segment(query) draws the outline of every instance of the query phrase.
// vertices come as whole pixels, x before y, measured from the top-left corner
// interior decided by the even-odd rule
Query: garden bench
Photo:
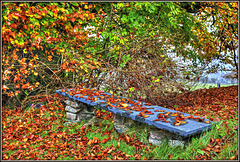
[[[189,137],[207,130],[211,127],[211,122],[210,120],[173,110],[159,106],[149,104],[149,103],[133,100],[127,98],[96,90],[78,87],[79,88],[74,88],[57,90],[56,93],[69,98],[66,102],[68,106],[66,106],[66,117],[72,121],[80,121],[91,116],[90,112],[96,107],[113,113],[117,115],[150,125],[185,138]],[[85,113],[79,113],[82,108],[85,108]]]

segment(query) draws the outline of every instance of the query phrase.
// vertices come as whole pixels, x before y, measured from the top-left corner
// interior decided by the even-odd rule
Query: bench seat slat
[[[199,122],[192,119],[186,119],[187,123],[179,126],[175,126],[169,122],[154,121],[155,119],[159,119],[157,117],[157,115],[162,112],[155,112],[155,110],[164,110],[164,112],[178,112],[182,114],[186,117],[190,115],[191,114],[184,113],[166,108],[154,105],[149,106],[145,105],[147,103],[145,102],[141,102],[142,106],[147,108],[146,109],[149,111],[153,113],[153,114],[146,118],[143,118],[137,115],[142,111],[128,110],[127,111],[123,109],[112,107],[108,105],[106,100],[102,99],[99,98],[99,96],[95,96],[97,97],[97,101],[95,101],[87,100],[88,96],[82,96],[85,98],[79,98],[80,94],[72,95],[66,93],[66,92],[62,92],[62,90],[57,90],[56,93],[63,96],[68,97],[73,100],[81,102],[91,106],[95,106],[95,107],[109,111],[115,114],[123,116],[141,122],[145,123],[149,125],[156,126],[157,128],[166,130],[184,137],[188,137],[192,135],[206,130],[210,128],[211,128],[211,124],[208,124],[204,122]],[[110,93],[102,92],[107,95],[112,96],[112,94]],[[136,100],[130,100],[135,102],[135,103],[139,102]],[[203,120],[206,121],[210,121],[207,119]],[[70,91],[68,88],[67,92],[69,92]],[[128,103],[129,107],[130,106],[132,105]],[[122,97],[120,97],[126,99],[128,98]],[[133,112],[129,114],[129,111]],[[168,121],[171,119],[167,118]],[[116,102],[117,104],[120,102]],[[193,116],[196,117],[198,116]]]

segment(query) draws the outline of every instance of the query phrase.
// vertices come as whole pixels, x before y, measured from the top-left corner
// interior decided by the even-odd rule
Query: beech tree
[[[56,90],[52,87],[69,85],[69,80],[64,80],[64,76],[68,77],[69,76],[74,77],[75,73],[83,74],[87,73],[89,68],[94,68],[99,66],[97,60],[93,60],[91,56],[83,54],[79,54],[71,55],[71,50],[76,49],[83,50],[90,40],[88,36],[90,31],[84,29],[88,24],[88,23],[93,21],[98,22],[101,18],[97,15],[101,15],[101,11],[96,13],[96,5],[90,4],[87,2],[74,2],[70,3],[62,2],[54,3],[50,2],[3,2],[2,26],[2,39],[3,43],[2,60],[2,64],[3,94],[16,99],[20,102],[26,97],[32,94],[38,94],[44,91],[47,93]],[[90,12],[94,9],[95,13]],[[14,104],[16,102],[8,102]]]
[[[200,52],[207,64],[213,59],[217,59],[223,64],[231,64],[235,69],[231,70],[236,74],[232,77],[237,78],[238,76],[238,60],[236,51],[238,48],[238,2],[200,2],[197,4],[193,2],[189,4],[194,12],[198,15],[196,16],[200,22],[205,24],[212,31],[207,31],[207,32],[200,28],[197,28],[195,31],[197,36],[199,40],[198,45],[202,47],[202,52]],[[226,70],[225,66],[218,66],[216,67],[210,67],[208,72],[216,72],[216,70]],[[195,7],[196,4],[196,9]]]
[[[183,3],[167,2],[104,2],[99,3],[77,2],[4,2],[2,18],[2,36],[3,46],[2,65],[3,95],[11,98],[15,98],[22,103],[27,100],[29,96],[43,93],[47,94],[61,87],[65,88],[74,86],[76,83],[83,84],[87,87],[105,88],[106,90],[137,99],[142,98],[152,99],[161,96],[165,99],[170,92],[183,92],[187,82],[192,82],[201,76],[201,69],[196,65],[206,63],[216,57],[226,63],[232,63],[235,59],[234,66],[238,66],[234,52],[237,47],[237,40],[238,9],[237,2],[225,3],[198,3],[199,15],[194,16],[183,8]],[[182,66],[175,63],[169,55],[174,52],[180,57],[192,61],[192,65]],[[217,29],[212,33],[208,31],[205,21],[208,17],[213,17],[212,26]],[[230,55],[223,55],[222,51],[226,52],[230,49]],[[190,7],[194,8],[194,3],[190,3]]]

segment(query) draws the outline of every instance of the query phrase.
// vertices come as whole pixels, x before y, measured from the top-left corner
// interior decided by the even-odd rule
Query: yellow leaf
[[[187,122],[185,121],[179,121],[180,123],[185,124]]]
[[[121,104],[124,108],[128,106],[128,104],[124,103],[122,104]]]
[[[28,139],[29,138],[24,138],[23,140],[25,143]]]
[[[84,9],[88,9],[88,6],[86,5],[85,4]]]
[[[37,76],[39,74],[36,72],[34,72],[34,75]]]
[[[63,49],[58,50],[61,52],[64,52],[66,50],[62,48]]]
[[[155,81],[155,82],[159,82],[161,80],[158,79],[156,80]]]
[[[14,15],[12,17],[16,19],[18,19],[18,17]]]
[[[36,82],[35,84],[36,88],[40,83],[38,82]]]
[[[110,90],[110,93],[113,94],[113,92],[114,91]]]
[[[34,59],[39,59],[37,54],[36,56],[35,54]]]

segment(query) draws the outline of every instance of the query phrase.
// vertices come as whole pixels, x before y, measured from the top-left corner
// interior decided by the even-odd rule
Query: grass
[[[204,84],[205,83],[199,83],[198,85],[192,88],[192,91],[202,88],[208,89],[213,88],[217,88],[218,87],[217,84],[208,83]],[[226,87],[235,85],[239,85],[237,84],[221,84],[220,87]]]
[[[35,157],[44,159],[48,159],[49,152],[59,155],[54,160],[74,160],[76,152],[70,148],[63,149],[62,147],[57,147],[57,145],[61,146],[65,141],[68,145],[72,144],[74,149],[77,150],[84,146],[86,154],[87,153],[93,154],[93,147],[97,145],[101,148],[100,154],[105,149],[110,149],[107,154],[108,159],[113,159],[117,157],[120,151],[130,160],[140,159],[143,160],[149,159],[162,160],[170,160],[168,159],[176,160],[181,159],[188,160],[192,160],[196,158],[196,156],[211,156],[213,160],[219,160],[235,158],[237,161],[236,152],[238,149],[238,131],[232,128],[238,126],[238,116],[235,116],[235,119],[225,121],[221,121],[217,124],[212,126],[211,130],[203,133],[190,139],[190,141],[183,147],[176,146],[171,148],[167,142],[168,141],[164,141],[158,146],[151,146],[148,141],[148,137],[150,132],[154,127],[136,122],[127,133],[129,137],[134,141],[130,142],[123,141],[125,134],[120,135],[115,131],[112,119],[105,120],[99,125],[87,126],[85,134],[79,133],[82,127],[86,122],[86,121],[68,125],[64,125],[65,119],[65,111],[62,109],[50,111],[45,111],[44,114],[39,113],[40,109],[36,110],[28,108],[30,109],[26,109],[26,113],[37,114],[44,123],[41,125],[26,127],[26,125],[35,123],[38,124],[34,119],[29,116],[27,117],[14,115],[5,117],[4,121],[7,123],[14,123],[14,120],[18,121],[14,126],[19,122],[23,124],[23,128],[27,129],[18,138],[12,140],[3,140],[3,145],[10,149],[3,148],[3,158],[10,157],[12,156],[16,160],[26,157],[26,159],[33,160],[27,155],[33,150],[38,153]],[[213,149],[206,153],[203,151],[208,145],[211,139],[222,139],[223,137],[227,140],[221,145],[221,151],[219,154],[215,153]],[[87,137],[88,140],[99,139],[98,143],[94,145],[88,144],[89,143],[79,146],[75,139],[80,137]],[[38,141],[35,140],[31,141],[24,141],[24,137],[28,137],[33,132],[44,140]],[[2,128],[3,133],[5,133],[11,128],[6,123]],[[40,151],[42,146],[47,146],[48,143],[55,146],[47,149],[43,149],[41,154]],[[24,150],[25,154],[20,157],[19,149]],[[101,142],[105,139],[110,138],[106,143]],[[60,113],[64,114],[62,118],[57,115]],[[57,117],[57,120],[48,120],[51,118]],[[70,136],[75,133],[77,137],[73,136]],[[58,105],[50,105],[54,107]],[[53,135],[55,131],[57,135]],[[136,150],[138,146],[140,150]],[[229,122],[226,124],[223,122]]]
[[[120,141],[120,144],[118,149],[130,156],[129,160],[135,159],[136,153],[140,155],[142,160],[145,158],[149,159],[153,158],[157,160],[165,160],[169,159],[169,155],[173,155],[172,160],[184,159],[189,160],[194,159],[196,155],[200,153],[205,154],[202,150],[208,144],[211,137],[216,138],[222,138],[226,133],[226,127],[222,126],[223,121],[219,123],[215,126],[208,132],[204,133],[197,137],[193,137],[191,141],[184,147],[170,147],[166,141],[162,142],[160,146],[152,147],[148,142],[148,136],[150,131],[153,127],[149,126],[145,124],[137,125],[137,124],[130,128],[129,135],[131,138],[135,134],[138,140],[143,142],[147,146],[152,149],[150,151],[147,149],[142,149],[138,152],[136,152],[135,148],[131,146],[126,142],[122,140],[121,141],[117,140],[118,134],[113,128],[114,126],[110,119],[103,121],[102,126],[91,126],[91,128],[87,128],[88,132],[83,136],[89,139],[97,138],[101,141],[109,137],[109,135],[104,135],[100,132],[110,131],[112,130],[111,136],[111,140],[105,143],[104,144],[100,142],[99,144],[101,148],[110,148],[112,144],[115,149]],[[218,155],[212,158],[215,160],[222,159],[224,156],[227,160],[236,155],[235,150],[238,150],[238,140],[237,131],[235,131],[235,135],[230,138],[235,139],[231,143],[227,143],[227,146],[223,147],[221,154]],[[63,128],[57,131],[62,131],[68,134],[73,134],[78,132],[84,122],[78,122],[80,123],[72,124],[69,126],[63,126]],[[43,138],[49,138],[48,132],[52,132],[56,131],[56,126],[52,127],[47,131],[42,131],[39,135]],[[60,155],[56,160],[74,160],[74,156],[65,157]],[[238,125],[236,121],[232,120],[232,121],[229,120],[228,126],[231,127]],[[34,143],[30,145],[33,148],[37,148],[43,143]],[[7,155],[10,156],[17,152],[17,150],[8,151]],[[43,118],[51,117],[50,113],[46,112]],[[8,145],[14,145],[19,141],[11,141]],[[48,151],[45,151],[40,157],[44,158]],[[59,119],[53,123],[62,123],[61,119]],[[69,140],[68,139],[68,143],[75,143],[73,139]],[[28,123],[33,122],[33,119],[27,119]],[[111,154],[109,157],[111,160],[113,157]],[[52,151],[56,152],[56,149],[52,149]],[[25,135],[29,137],[29,133]],[[78,147],[75,144],[74,147]],[[30,152],[30,149],[26,151]],[[90,151],[90,148],[87,150]]]

